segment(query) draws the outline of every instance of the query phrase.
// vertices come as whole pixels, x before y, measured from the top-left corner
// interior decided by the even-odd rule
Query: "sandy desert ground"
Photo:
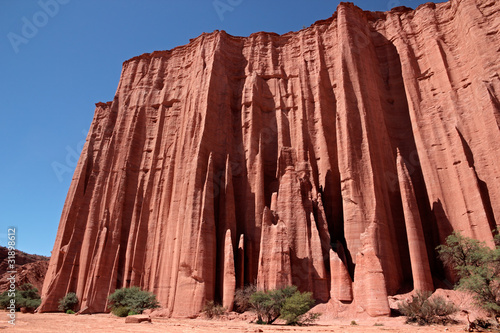
[[[374,318],[357,320],[358,326],[350,326],[350,320],[340,319],[327,322],[323,321],[314,326],[300,327],[278,325],[266,326],[253,324],[240,320],[230,320],[176,319],[153,318],[152,323],[130,324],[125,324],[125,319],[108,314],[82,315],[68,315],[61,313],[27,314],[17,313],[15,327],[7,323],[7,313],[3,310],[0,314],[0,330],[4,331],[27,332],[62,332],[66,333],[77,332],[99,333],[104,332],[153,332],[186,333],[218,332],[222,333],[259,332],[273,333],[292,332],[374,332],[464,332],[464,324],[445,326],[430,326],[422,327],[404,324],[404,317],[378,319]]]

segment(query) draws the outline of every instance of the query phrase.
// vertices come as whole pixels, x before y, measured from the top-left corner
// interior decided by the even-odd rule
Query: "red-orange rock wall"
[[[195,316],[209,300],[221,301],[236,286],[257,282],[257,276],[266,283],[283,283],[268,275],[287,271],[289,261],[292,282],[323,301],[340,294],[344,302],[354,292],[354,302],[365,303],[369,314],[387,315],[387,304],[378,298],[413,287],[413,271],[429,266],[434,279],[444,278],[443,270],[435,259],[434,249],[453,229],[491,243],[493,230],[500,222],[500,152],[499,4],[494,0],[454,0],[445,3],[421,5],[416,11],[400,7],[388,12],[364,12],[350,3],[342,3],[333,17],[300,31],[283,35],[259,32],[243,39],[219,31],[199,36],[186,46],[136,57],[125,62],[114,101],[97,105],[93,122],[69,191],[43,290],[41,311],[56,311],[58,300],[71,290],[77,292],[82,312],[106,312],[106,297],[117,288],[137,285],[154,292],[172,316]],[[408,245],[407,230],[414,230],[418,214],[424,237],[411,235],[412,245]],[[262,226],[265,207],[272,211],[271,225]],[[387,288],[376,295],[364,292],[366,286]],[[331,247],[343,264],[331,264],[329,256]],[[398,179],[397,152],[406,169]],[[331,285],[346,280],[346,269],[353,281],[342,287]],[[235,267],[234,280],[225,273],[227,267]],[[233,247],[234,263],[224,251]],[[260,257],[260,249],[278,249]],[[280,251],[290,256],[288,261],[276,255]],[[342,267],[343,272],[331,272],[330,267]],[[272,235],[260,235],[264,230],[274,230]],[[402,198],[411,198],[410,207]]]

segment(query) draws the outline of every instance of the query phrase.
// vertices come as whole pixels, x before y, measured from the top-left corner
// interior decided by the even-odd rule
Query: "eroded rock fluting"
[[[77,293],[81,312],[107,312],[107,296],[117,288],[137,286],[153,291],[171,316],[194,317],[210,299],[232,307],[234,289],[253,282],[262,288],[293,284],[312,293],[317,300],[350,303],[372,315],[388,315],[387,296],[412,288],[431,289],[446,276],[433,251],[454,229],[492,244],[492,231],[500,222],[500,153],[499,2],[492,0],[454,0],[445,3],[421,5],[416,11],[401,6],[388,12],[367,12],[343,2],[332,17],[303,30],[282,35],[260,32],[247,37],[233,37],[222,31],[202,35],[183,46],[126,60],[114,101],[97,104],[94,118],[68,194],[43,289],[41,311],[57,310],[58,300],[71,290]]]

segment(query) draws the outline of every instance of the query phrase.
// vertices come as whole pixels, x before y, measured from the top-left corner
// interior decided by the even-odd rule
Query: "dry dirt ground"
[[[130,324],[125,324],[125,319],[116,317],[110,314],[80,315],[76,316],[59,313],[27,314],[16,313],[16,324],[13,328],[7,321],[7,315],[6,311],[0,311],[0,332],[59,332],[67,333],[76,332],[94,333],[111,332],[139,332],[200,333],[204,332],[231,333],[263,332],[270,333],[303,332],[358,332],[362,333],[381,332],[464,332],[464,324],[448,326],[430,326],[422,327],[404,324],[404,317],[379,319],[373,318],[356,320],[357,326],[350,325],[350,320],[342,319],[327,321],[320,321],[317,325],[305,327],[298,327],[277,325],[265,326],[248,323],[247,321],[237,320],[226,321],[220,320],[153,318],[152,323]]]

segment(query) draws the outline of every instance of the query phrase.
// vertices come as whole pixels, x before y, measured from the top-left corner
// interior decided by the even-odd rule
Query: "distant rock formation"
[[[49,264],[50,257],[29,254],[15,249],[15,266],[16,286],[20,286],[27,283],[31,284],[41,292],[44,280]],[[10,289],[10,282],[6,279],[12,275],[8,266],[8,248],[0,246],[0,293]]]
[[[77,292],[80,308],[90,312],[107,312],[107,296],[117,288],[139,286],[154,292],[170,316],[195,317],[209,300],[231,307],[233,289],[252,283],[263,289],[292,284],[304,291],[311,291],[319,302],[336,302],[376,316],[389,314],[387,296],[413,289],[433,289],[436,281],[450,277],[436,259],[435,248],[454,230],[492,244],[492,231],[500,222],[500,101],[499,16],[500,2],[493,0],[452,0],[446,3],[421,5],[415,10],[399,6],[388,12],[366,12],[349,3],[340,4],[334,16],[303,30],[282,35],[260,32],[247,37],[233,37],[222,31],[202,35],[184,46],[135,57],[125,62],[114,101],[99,103],[66,200],[43,291],[41,311],[56,311],[57,301],[69,291]]]

